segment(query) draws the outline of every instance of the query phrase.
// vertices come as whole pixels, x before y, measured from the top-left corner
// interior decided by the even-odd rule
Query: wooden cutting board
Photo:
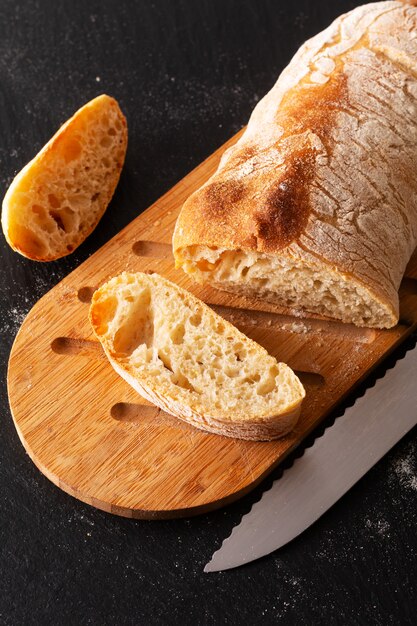
[[[40,300],[26,318],[15,340],[10,357],[8,375],[9,398],[15,424],[22,443],[35,464],[52,482],[76,498],[111,513],[138,518],[166,518],[192,515],[219,507],[238,498],[250,490],[313,430],[340,400],[389,352],[417,326],[417,255],[410,262],[401,289],[401,321],[391,330],[362,329],[316,318],[302,318],[264,302],[235,296],[206,287],[197,286],[181,271],[175,271],[170,243],[176,218],[184,200],[215,171],[222,152],[238,138],[239,134],[218,150]],[[88,320],[89,301],[94,290],[105,281],[124,270],[158,272],[193,292],[274,355],[298,372],[307,392],[300,420],[295,430],[283,439],[272,442],[250,442],[204,433],[168,415],[141,398],[113,370],[93,336]]]

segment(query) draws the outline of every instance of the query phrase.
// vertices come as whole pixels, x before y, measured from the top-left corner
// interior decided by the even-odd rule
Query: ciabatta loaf
[[[101,343],[112,366],[140,394],[164,410],[201,429],[227,436],[253,440],[268,440],[281,437],[292,429],[297,421],[305,392],[298,378],[286,364],[279,363],[260,346],[248,338],[191,294],[158,275],[130,274],[125,273],[112,279],[94,293],[90,310],[90,320],[95,333]]]
[[[177,222],[173,242],[176,263],[199,282],[207,282],[219,288],[265,299],[296,309],[335,318],[361,326],[392,327],[398,320],[398,289],[407,263],[417,243],[417,9],[399,2],[379,2],[359,7],[338,19],[326,30],[304,44],[268,94],[257,105],[240,140],[225,153],[214,176],[185,202]]]
[[[88,103],[75,113],[59,130],[37,155],[14,179],[4,198],[2,213],[2,227],[7,240],[13,249],[31,259],[39,261],[50,261],[69,254],[82,243],[97,225],[112,197],[118,182],[127,147],[127,130],[126,121],[116,101],[107,95],[101,95]]]

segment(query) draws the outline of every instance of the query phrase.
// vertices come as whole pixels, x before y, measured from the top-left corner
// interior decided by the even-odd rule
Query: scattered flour
[[[287,617],[296,610],[297,605],[302,601],[306,601],[308,597],[307,581],[298,576],[294,575],[285,563],[278,558],[275,562],[275,564],[279,579],[284,585],[286,591],[285,595],[276,598],[276,602],[270,609],[266,608],[262,614],[271,613],[271,620],[281,620]]]
[[[392,464],[392,469],[400,484],[403,487],[417,491],[417,453],[416,444],[413,442],[407,447],[405,455],[395,459]]]
[[[305,334],[312,330],[309,326],[304,323],[300,321],[294,321],[296,322],[289,323],[285,323],[281,326],[281,330],[293,333],[300,334]]]
[[[26,316],[26,311],[20,310],[16,307],[13,307],[10,312],[12,323],[14,327],[20,327],[20,326],[23,322],[23,321]]]
[[[375,521],[367,517],[365,524],[366,528],[380,536],[389,538],[390,534],[389,532],[391,527],[389,522],[387,520],[381,519]]]
[[[6,284],[2,293],[5,302],[0,304],[0,335],[13,338],[17,333],[25,318],[34,304],[38,300],[55,284],[60,281],[61,276],[55,271],[51,271],[48,267],[48,273],[43,274],[39,273],[31,277],[31,284],[30,295],[28,295],[22,290],[17,289],[15,284]],[[0,270],[0,283],[6,281]]]
[[[1,334],[15,336],[27,314],[30,307],[28,298],[24,296],[23,302],[18,305],[20,306],[14,306],[8,310],[5,310],[0,313],[0,330]]]

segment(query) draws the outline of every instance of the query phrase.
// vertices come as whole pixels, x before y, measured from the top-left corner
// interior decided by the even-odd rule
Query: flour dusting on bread
[[[408,262],[417,242],[417,8],[398,2],[379,2],[360,7],[340,17],[324,31],[304,44],[268,94],[256,106],[245,132],[236,144],[226,151],[214,176],[185,202],[178,220],[173,241],[176,264],[199,281],[226,290],[260,298],[288,307],[343,320],[360,326],[391,327],[399,320],[398,288]]]

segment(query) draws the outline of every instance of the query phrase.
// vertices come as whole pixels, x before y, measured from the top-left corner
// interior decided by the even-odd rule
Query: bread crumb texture
[[[164,410],[202,429],[224,435],[246,439],[263,440],[275,439],[289,432],[297,421],[305,392],[298,378],[286,364],[279,363],[260,346],[239,331],[191,294],[157,274],[148,275],[140,273],[132,274],[125,273],[112,279],[94,293],[90,310],[90,320],[94,330],[115,370],[142,395]]]
[[[110,202],[119,179],[125,156],[127,144],[127,128],[126,121],[116,101],[107,95],[101,95],[88,103],[76,112],[60,129],[29,164],[15,177],[4,198],[2,213],[2,227],[7,240],[13,249],[31,259],[39,261],[50,261],[69,254],[83,242],[96,226]]]
[[[400,2],[378,2],[359,7],[335,20],[329,27],[301,47],[269,93],[258,104],[241,139],[224,153],[214,176],[187,200],[178,219],[173,241],[176,264],[199,281],[230,291],[262,298],[284,306],[339,319],[359,326],[390,327],[397,323],[399,312],[398,287],[417,241],[417,9]]]

